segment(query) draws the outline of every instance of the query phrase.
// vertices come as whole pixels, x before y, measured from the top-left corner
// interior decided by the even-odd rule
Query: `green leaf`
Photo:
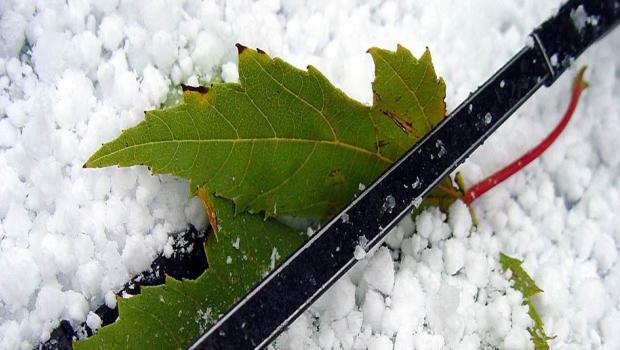
[[[540,316],[537,312],[532,302],[531,297],[543,291],[537,286],[533,280],[522,267],[522,261],[508,256],[503,253],[500,253],[500,263],[505,272],[509,270],[512,272],[510,279],[514,282],[513,288],[519,291],[523,294],[524,299],[523,303],[528,305],[530,318],[534,321],[534,326],[529,328],[528,329],[536,350],[545,350],[550,348],[547,341],[555,338],[547,335],[544,330],[544,325]]]
[[[373,85],[375,99],[373,107],[366,106],[348,97],[334,86],[317,70],[310,65],[306,71],[300,70],[277,58],[272,58],[262,52],[239,46],[239,83],[215,84],[208,88],[184,92],[184,102],[177,107],[147,112],[144,121],[125,131],[115,140],[104,145],[86,162],[85,167],[149,165],[154,173],[170,173],[190,180],[191,194],[199,186],[204,186],[217,195],[235,201],[236,211],[264,212],[267,216],[282,215],[327,218],[348,203],[361,183],[368,184],[398,158],[445,115],[445,84],[435,74],[428,51],[417,61],[406,48],[399,46],[396,52],[378,49],[369,50],[376,64],[376,79]]]
[[[278,222],[245,212],[326,218],[348,203],[360,184],[368,184],[445,116],[445,84],[435,74],[428,51],[418,60],[400,45],[395,52],[373,48],[369,50],[375,62],[374,103],[371,108],[353,100],[337,89],[316,69],[299,70],[277,58],[273,59],[264,53],[239,46],[239,84],[214,84],[209,88],[185,88],[182,103],[174,108],[147,112],[144,121],[125,131],[115,140],[104,145],[86,162],[85,167],[148,165],[154,173],[171,173],[189,180],[192,196],[200,186],[215,194],[219,242],[210,238],[206,246],[209,269],[195,281],[178,281],[169,278],[164,286],[144,288],[141,295],[119,301],[120,321],[100,330],[96,336],[78,343],[78,348],[144,347],[152,345],[156,348],[183,347],[251,288],[272,265],[273,246],[283,258],[302,243],[302,239]],[[241,237],[242,249],[238,251],[231,249],[237,237]],[[415,108],[407,105],[418,100]],[[233,264],[225,264],[230,256]]]
[[[180,281],[168,276],[164,285],[149,287],[143,287],[140,294],[127,299],[118,298],[119,318],[116,322],[99,330],[95,336],[73,343],[74,349],[183,349],[232,305],[251,289],[256,282],[274,268],[275,264],[290,255],[304,240],[305,236],[273,219],[265,220],[258,215],[242,214],[234,215],[231,201],[214,198],[213,203],[216,211],[220,229],[217,241],[211,234],[204,245],[210,267],[196,280],[186,280]]]

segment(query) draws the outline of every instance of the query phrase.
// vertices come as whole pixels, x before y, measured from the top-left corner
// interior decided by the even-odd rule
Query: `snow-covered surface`
[[[559,6],[554,1],[351,1],[167,1],[49,1],[8,0],[0,3],[0,349],[29,348],[46,339],[61,319],[97,326],[101,321],[89,311],[104,303],[113,304],[112,294],[134,274],[147,267],[158,252],[170,252],[170,234],[183,229],[188,221],[202,227],[205,218],[197,201],[188,201],[186,183],[167,176],[150,176],[146,168],[82,170],[82,163],[98,146],[141,119],[144,111],[163,102],[171,84],[192,83],[211,78],[213,66],[220,66],[223,79],[236,80],[235,42],[259,48],[302,67],[312,63],[350,96],[370,103],[373,68],[365,49],[374,46],[393,48],[399,42],[419,55],[426,45],[431,49],[437,72],[446,79],[448,105],[451,110],[527,41],[526,35]],[[614,33],[591,49],[578,63],[590,63],[588,79],[591,83],[569,128],[542,158],[474,203],[481,225],[474,231],[462,204],[452,208],[448,219],[436,210],[427,211],[414,222],[402,222],[382,248],[367,256],[278,340],[278,348],[434,349],[443,347],[473,349],[485,346],[518,349],[529,347],[527,310],[498,267],[499,251],[524,259],[526,268],[545,292],[535,299],[555,349],[620,348],[620,265],[618,258],[620,195],[620,134],[619,33]],[[467,181],[471,184],[496,170],[540,140],[562,114],[568,99],[573,70],[552,87],[539,92],[461,168]]]

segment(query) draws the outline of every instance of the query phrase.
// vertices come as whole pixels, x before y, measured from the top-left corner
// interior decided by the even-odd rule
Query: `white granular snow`
[[[226,82],[237,80],[235,42],[259,48],[301,67],[312,63],[350,96],[370,103],[373,65],[365,50],[372,46],[392,48],[399,42],[419,55],[426,45],[431,49],[437,71],[447,81],[447,104],[451,110],[523,45],[534,26],[554,12],[559,3],[533,0],[506,2],[483,0],[472,2],[436,1],[221,1],[77,1],[41,2],[12,0],[0,2],[0,349],[28,349],[49,338],[49,332],[64,318],[76,326],[85,321],[94,329],[101,322],[91,311],[102,304],[114,307],[113,292],[146,267],[159,252],[171,253],[169,235],[186,227],[187,222],[203,227],[205,219],[199,202],[187,200],[187,183],[167,176],[151,176],[146,168],[82,169],[83,161],[103,143],[143,118],[143,111],[161,105],[173,84],[202,82],[211,78],[215,69]],[[545,292],[534,299],[555,348],[620,348],[620,267],[618,260],[620,193],[620,135],[618,32],[592,47],[577,63],[590,63],[590,87],[566,132],[542,158],[473,204],[481,225],[473,231],[466,207],[457,203],[447,216],[432,208],[413,221],[402,222],[386,240],[387,246],[371,252],[276,342],[280,349],[436,349],[443,348],[476,349],[485,346],[510,349],[531,348],[526,328],[531,324],[519,293],[511,289],[497,262],[500,250],[525,260],[525,267]],[[488,175],[539,141],[555,124],[567,104],[574,69],[549,88],[538,93],[461,168],[470,185]]]

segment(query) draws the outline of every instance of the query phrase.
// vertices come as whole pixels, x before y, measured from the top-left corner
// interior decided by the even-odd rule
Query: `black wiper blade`
[[[448,175],[542,85],[551,85],[587,47],[613,29],[620,20],[620,0],[571,0],[562,6],[556,15],[539,26],[532,34],[532,44],[519,52],[428,135],[417,144],[342,211],[239,301],[192,345],[190,349],[252,349],[265,347],[276,337],[347,271],[355,264],[354,251],[359,244],[365,242],[364,249],[369,250],[376,246],[391,228],[417,205],[444,176]]]

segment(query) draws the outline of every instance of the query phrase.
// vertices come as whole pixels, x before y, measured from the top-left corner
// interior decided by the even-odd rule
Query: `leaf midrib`
[[[395,161],[377,152],[373,152],[367,149],[363,148],[336,140],[313,140],[297,138],[271,137],[267,138],[228,139],[207,139],[203,140],[187,139],[178,139],[170,140],[152,141],[126,146],[117,150],[113,151],[94,159],[88,160],[87,165],[95,164],[100,162],[104,159],[126,151],[137,148],[150,146],[170,144],[189,143],[197,144],[220,143],[230,143],[235,144],[245,142],[278,142],[282,141],[287,142],[305,143],[314,144],[323,144],[346,148],[352,151],[372,156],[389,165]]]

